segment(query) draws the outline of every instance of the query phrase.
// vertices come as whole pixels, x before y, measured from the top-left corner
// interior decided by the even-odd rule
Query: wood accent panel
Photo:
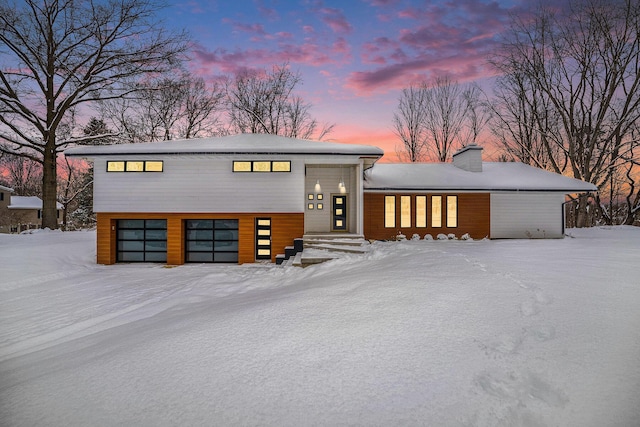
[[[167,265],[180,265],[185,263],[185,237],[184,220],[191,219],[237,219],[239,228],[239,263],[255,263],[255,218],[271,218],[272,226],[272,253],[271,260],[275,263],[275,256],[280,253],[284,253],[284,248],[293,244],[293,240],[303,236],[304,230],[304,213],[298,213],[170,213],[97,213],[97,263],[102,264],[114,264],[116,260],[116,222],[120,219],[167,219]]]
[[[452,233],[459,237],[467,233],[475,240],[490,236],[490,193],[392,193],[370,193],[364,192],[364,234],[366,239],[387,240],[393,240],[400,232],[409,238],[414,234],[418,234],[422,239],[426,234],[430,234],[435,238],[439,233],[448,234]],[[384,198],[387,194],[396,196],[396,228],[384,228]],[[427,228],[415,228],[416,202],[415,195],[427,195]],[[458,226],[454,228],[446,228],[446,196],[457,195]],[[435,228],[431,226],[431,195],[443,195],[442,218],[442,227]],[[411,195],[411,227],[405,228],[400,228],[400,197],[404,195]]]

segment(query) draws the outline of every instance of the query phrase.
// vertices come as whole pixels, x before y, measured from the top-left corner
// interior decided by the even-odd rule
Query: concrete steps
[[[302,239],[296,239],[296,249],[299,249],[294,253],[290,252],[284,255],[278,255],[281,259],[279,264],[285,266],[291,265],[301,267],[317,264],[339,257],[346,254],[360,254],[368,252],[369,243],[362,235],[352,234],[305,234]]]

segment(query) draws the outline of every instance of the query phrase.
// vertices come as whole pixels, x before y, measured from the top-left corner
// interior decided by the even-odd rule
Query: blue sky
[[[188,29],[195,42],[189,66],[192,72],[209,79],[232,74],[245,68],[266,68],[285,63],[301,74],[303,82],[298,93],[314,105],[312,112],[319,120],[337,125],[330,137],[335,140],[380,145],[391,155],[396,139],[393,135],[391,121],[401,89],[412,83],[446,74],[463,83],[473,81],[486,82],[493,74],[486,61],[499,43],[499,35],[510,23],[512,14],[524,12],[521,2],[468,0],[456,1],[365,0],[255,0],[221,1],[189,0],[174,3],[163,11],[163,18],[168,26]]]

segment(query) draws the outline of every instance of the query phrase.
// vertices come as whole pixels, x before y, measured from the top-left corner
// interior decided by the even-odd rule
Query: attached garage
[[[117,221],[117,262],[167,262],[167,221],[163,219],[122,219]]]
[[[193,219],[185,221],[186,241],[185,262],[208,263],[237,263],[239,246],[238,242],[239,230],[237,219]]]

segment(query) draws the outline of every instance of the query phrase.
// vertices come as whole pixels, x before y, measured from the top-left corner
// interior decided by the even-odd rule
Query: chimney
[[[474,172],[482,172],[482,148],[474,143],[472,143],[453,154],[453,162],[454,166],[467,171]]]

